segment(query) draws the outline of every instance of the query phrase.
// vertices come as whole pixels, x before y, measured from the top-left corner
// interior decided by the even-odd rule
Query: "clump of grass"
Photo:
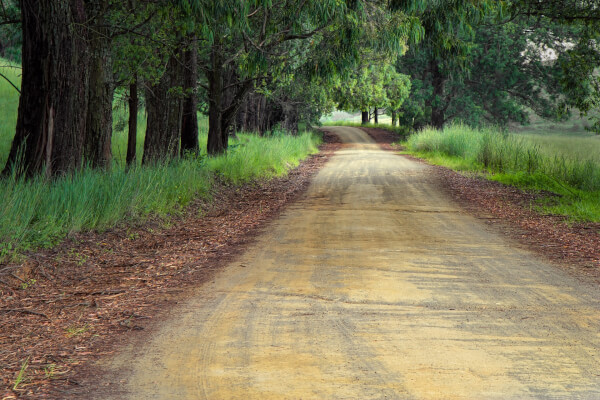
[[[576,220],[600,221],[600,160],[596,160],[592,157],[580,159],[561,154],[553,154],[539,144],[522,137],[490,128],[477,130],[458,124],[447,127],[443,130],[426,129],[411,136],[405,143],[410,152],[428,159],[434,163],[461,170],[486,172],[487,178],[527,189],[552,192],[560,195],[546,201],[541,207],[546,211],[568,216]]]
[[[26,381],[26,371],[29,365],[29,361],[30,357],[26,357],[28,358],[23,362],[19,372],[16,378],[12,388],[14,390],[18,390],[19,386],[24,382]]]
[[[251,134],[238,134],[227,154],[220,157],[209,157],[206,162],[208,169],[220,175],[226,179],[236,184],[257,179],[266,179],[282,175],[292,168],[297,166],[301,160],[310,154],[317,152],[318,140],[313,134],[305,132],[297,136],[292,136],[280,134],[269,137],[261,137]]]

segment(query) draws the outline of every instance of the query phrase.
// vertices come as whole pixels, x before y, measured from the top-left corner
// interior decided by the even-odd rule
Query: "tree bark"
[[[22,49],[22,61],[23,73],[16,132],[3,174],[12,173],[29,176],[39,173],[45,168],[48,175],[53,176],[71,171],[82,166],[83,145],[88,109],[88,70],[89,60],[86,37],[87,31],[83,25],[86,21],[86,14],[83,0],[51,0],[44,1],[20,0],[23,40]]]
[[[138,88],[137,74],[130,85],[129,102],[128,100],[129,108],[128,133],[128,140],[126,162],[129,167],[135,164],[137,147],[137,121],[139,105]]]
[[[94,22],[93,26],[90,30],[90,68],[88,102],[89,111],[87,115],[86,131],[84,145],[84,162],[88,165],[95,168],[107,168],[110,164],[112,157],[111,145],[113,120],[112,113],[112,106],[114,90],[112,64],[110,33],[104,15],[108,6],[107,0],[87,2],[90,6],[88,10]]]
[[[374,123],[377,124],[378,124],[378,109],[376,106],[374,109]]]
[[[171,89],[182,86],[183,74],[182,64],[176,54],[171,56],[167,63],[166,70],[158,83],[149,88],[146,93],[147,125],[144,147],[143,164],[150,164],[177,157],[179,153],[179,145],[181,134],[181,128],[183,103],[181,95],[174,93]]]
[[[182,129],[181,130],[181,155],[183,156],[187,153],[198,154],[199,150],[197,108],[198,103],[196,90],[198,78],[197,68],[198,60],[198,50],[195,38],[192,38],[190,47],[184,51],[184,90],[185,96],[183,102]]]
[[[369,111],[362,111],[361,113],[362,119],[361,124],[364,125],[365,125],[369,123]]]
[[[229,133],[239,109],[243,103],[246,96],[252,88],[253,84],[250,80],[235,85],[233,81],[236,77],[230,74],[229,84],[234,84],[234,87],[229,89],[231,93],[226,93],[224,82],[226,67],[223,65],[222,54],[220,54],[220,45],[216,41],[211,50],[211,68],[206,74],[208,81],[209,117],[209,127],[207,145],[207,153],[210,155],[216,155],[224,153],[227,149],[228,145]]]
[[[396,127],[395,126],[397,125],[398,119],[397,111],[396,110],[392,110],[391,112],[392,126]]]
[[[219,51],[215,43],[211,51],[211,69],[207,74],[208,81],[209,113],[209,126],[207,142],[207,153],[210,155],[216,155],[224,153],[227,149],[228,145],[227,133],[222,131],[223,125],[223,110],[222,112],[224,90],[223,77],[224,71]]]
[[[430,67],[432,75],[433,96],[433,100],[431,104],[431,126],[437,129],[442,129],[445,122],[445,108],[443,102],[445,89],[446,79],[439,67],[437,60],[430,60]]]

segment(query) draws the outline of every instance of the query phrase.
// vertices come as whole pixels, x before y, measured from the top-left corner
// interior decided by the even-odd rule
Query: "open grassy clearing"
[[[40,176],[27,181],[20,179],[5,179],[0,182],[0,262],[31,249],[55,245],[71,232],[86,230],[104,230],[123,222],[140,222],[152,216],[166,217],[171,214],[180,213],[195,197],[209,198],[217,176],[226,181],[237,184],[283,175],[310,154],[315,153],[321,139],[317,135],[306,132],[294,137],[276,133],[266,137],[249,134],[239,134],[230,139],[230,150],[225,156],[207,157],[205,152],[208,127],[206,118],[199,118],[200,155],[153,166],[140,166],[146,122],[142,111],[138,119],[137,166],[129,171],[124,168],[127,143],[127,131],[116,129],[113,139],[114,164],[110,171],[82,170],[71,176],[62,177],[51,182]],[[18,92],[5,81],[0,81],[0,103],[2,111],[0,118],[0,168],[5,163],[13,137],[18,105]],[[127,117],[127,109],[116,106],[114,113],[115,127]],[[18,80],[20,69],[3,68],[0,72],[9,75]]]
[[[561,150],[561,141],[554,142],[550,136],[543,139],[515,134],[507,134],[494,129],[475,130],[461,125],[453,125],[442,130],[426,129],[411,136],[405,143],[409,152],[438,165],[443,165],[457,170],[483,173],[487,178],[530,190],[550,192],[555,195],[546,196],[537,206],[541,211],[567,216],[574,220],[599,222],[600,218],[600,160],[594,149],[590,147],[587,141],[594,141],[593,136],[572,140],[571,146],[564,146]]]

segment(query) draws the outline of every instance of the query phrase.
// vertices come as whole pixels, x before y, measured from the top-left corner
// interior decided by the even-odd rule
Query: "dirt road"
[[[600,289],[584,284],[505,240],[479,220],[467,215],[438,190],[426,166],[379,149],[361,129],[333,128],[347,145],[335,155],[315,179],[306,196],[271,224],[255,245],[198,292],[194,299],[181,306],[151,341],[121,354],[109,365],[112,370],[130,370],[125,389],[131,399],[445,399],[600,398]],[[114,398],[128,398],[121,392]]]

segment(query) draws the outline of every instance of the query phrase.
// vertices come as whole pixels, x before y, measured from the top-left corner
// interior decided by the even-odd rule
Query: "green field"
[[[558,195],[545,200],[536,206],[542,211],[566,216],[572,220],[600,222],[600,160],[598,147],[600,143],[597,137],[580,133],[576,135],[567,132],[563,134],[551,133],[505,133],[492,128],[478,130],[460,125],[453,125],[442,130],[426,129],[409,137],[405,144],[409,152],[427,159],[434,164],[443,165],[457,170],[481,172],[487,178],[529,190],[551,192]]]
[[[148,167],[139,165],[142,156],[144,132],[146,127],[144,113],[138,115],[138,164],[135,168],[127,170],[124,165],[127,143],[127,131],[116,129],[113,136],[114,165],[109,171],[84,169],[71,176],[65,176],[49,182],[43,176],[28,180],[16,179],[0,179],[0,262],[16,256],[27,250],[55,245],[71,232],[90,230],[104,230],[124,222],[142,222],[152,216],[165,217],[180,213],[195,197],[209,198],[217,177],[236,184],[283,175],[310,154],[317,152],[320,137],[307,132],[294,136],[285,135],[278,131],[264,137],[251,134],[238,134],[230,140],[230,149],[226,155],[208,158],[205,151],[208,127],[206,118],[199,119],[199,138],[202,151],[200,155]],[[0,118],[0,168],[4,166],[14,133],[17,112],[18,92],[5,81],[0,80],[0,104],[2,111]],[[114,115],[115,128],[121,125],[128,113],[116,100]],[[18,80],[18,69],[4,67],[0,72]]]

